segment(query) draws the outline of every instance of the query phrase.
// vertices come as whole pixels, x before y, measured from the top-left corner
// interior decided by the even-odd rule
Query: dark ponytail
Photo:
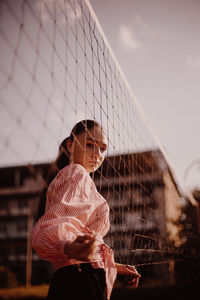
[[[70,164],[70,154],[67,149],[67,141],[69,138],[72,142],[76,136],[86,131],[91,129],[95,126],[101,126],[99,123],[93,120],[82,120],[74,126],[69,137],[65,138],[62,142],[59,147],[59,152],[57,157],[55,161],[51,164],[50,169],[45,180],[45,183],[41,192],[37,210],[36,219],[36,221],[44,214],[46,202],[46,193],[51,182],[56,176],[60,170]]]

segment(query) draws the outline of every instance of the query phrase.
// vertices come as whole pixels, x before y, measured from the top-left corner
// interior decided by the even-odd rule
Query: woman
[[[108,144],[106,136],[100,124],[92,120],[83,120],[74,126],[69,137],[64,140],[61,145],[58,157],[55,163],[57,169],[52,171],[49,177],[50,184],[46,194],[46,199],[45,212],[37,222],[33,230],[32,237],[32,243],[33,247],[40,257],[49,261],[53,264],[55,271],[49,290],[47,300],[82,299],[88,300],[101,299],[109,299],[117,273],[127,275],[130,279],[129,284],[138,285],[138,281],[140,276],[133,266],[128,266],[115,263],[113,252],[103,241],[103,237],[107,234],[110,225],[109,220],[109,209],[107,201],[99,194],[92,179],[89,174],[97,170],[103,162]]]

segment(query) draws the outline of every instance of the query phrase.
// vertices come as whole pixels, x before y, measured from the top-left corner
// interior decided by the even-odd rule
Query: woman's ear
[[[73,142],[69,137],[66,142],[66,146],[67,150],[71,155],[73,151]]]

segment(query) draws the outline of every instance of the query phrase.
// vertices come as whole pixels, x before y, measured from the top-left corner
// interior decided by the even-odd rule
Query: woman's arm
[[[128,284],[130,285],[134,285],[132,286],[137,287],[139,282],[139,279],[141,276],[137,271],[135,267],[131,265],[127,265],[116,263],[115,263],[117,270],[118,274],[124,275],[128,277]]]

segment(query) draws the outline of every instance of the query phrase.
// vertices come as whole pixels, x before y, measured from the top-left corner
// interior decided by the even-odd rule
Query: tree
[[[182,210],[182,215],[181,224],[182,228],[181,233],[181,237],[183,242],[181,246],[179,247],[178,252],[179,253],[176,265],[176,279],[177,283],[184,283],[193,281],[200,282],[200,271],[199,273],[200,265],[200,242],[199,219],[199,206],[193,206],[187,198]],[[194,196],[197,201],[196,197],[200,195],[200,191],[195,191]]]

